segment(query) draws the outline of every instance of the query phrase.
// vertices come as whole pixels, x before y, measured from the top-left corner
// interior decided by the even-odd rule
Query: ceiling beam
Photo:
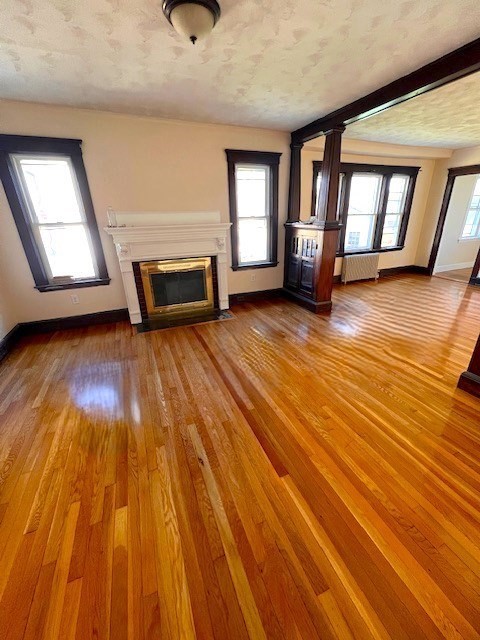
[[[306,142],[336,127],[343,126],[359,121],[432,90],[480,70],[480,37],[430,63],[337,110],[298,129],[292,133],[292,140],[299,142]]]

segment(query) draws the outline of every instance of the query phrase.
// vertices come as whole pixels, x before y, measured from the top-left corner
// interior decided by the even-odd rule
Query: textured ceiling
[[[207,41],[194,47],[176,35],[161,13],[161,0],[3,0],[0,6],[0,98],[73,105],[174,118],[257,126],[291,130],[333,110],[477,37],[480,30],[480,2],[476,0],[221,0],[222,18]]]
[[[348,126],[346,132],[346,137],[373,141],[449,148],[450,149],[480,145],[480,74],[477,73],[411,100],[370,118]]]

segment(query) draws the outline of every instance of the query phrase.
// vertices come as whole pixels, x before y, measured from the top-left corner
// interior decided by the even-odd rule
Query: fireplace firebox
[[[140,262],[139,265],[147,312],[149,318],[161,317],[170,318],[194,317],[209,314],[213,312],[215,305],[211,257],[199,258]]]

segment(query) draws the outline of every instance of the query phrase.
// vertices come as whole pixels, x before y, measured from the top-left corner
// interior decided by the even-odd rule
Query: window
[[[338,204],[338,216],[342,226],[339,238],[338,255],[403,249],[415,184],[419,168],[415,167],[400,167],[343,163],[341,167]],[[317,207],[320,179],[321,162],[314,162],[314,186],[312,204],[312,211],[318,215]]]
[[[348,234],[348,240],[347,238],[348,245],[352,248],[358,248],[360,245],[361,233],[358,231],[350,231]]]
[[[350,189],[350,195],[347,213],[346,230],[345,251],[362,250],[372,250],[374,241],[374,236],[378,214],[380,194],[382,183],[382,177],[375,174],[354,173],[351,178]],[[359,238],[357,243],[349,245],[349,237],[352,232]]]
[[[469,205],[461,237],[461,239],[480,239],[480,176],[476,181],[472,196]]]
[[[109,283],[107,272],[81,152],[81,141],[0,135],[0,175],[37,288],[41,291],[47,291],[84,286],[92,286]]]
[[[230,216],[232,224],[231,232],[232,242],[232,266],[233,270],[274,266],[278,265],[277,258],[278,194],[278,174],[280,157],[280,153],[226,150],[228,165]]]

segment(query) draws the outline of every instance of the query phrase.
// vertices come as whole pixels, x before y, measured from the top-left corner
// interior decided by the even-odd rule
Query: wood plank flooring
[[[136,335],[127,323],[30,338],[0,366],[0,636],[1,640],[172,639],[217,639],[480,638],[480,401],[455,388],[458,375],[465,369],[480,328],[480,290],[437,278],[406,276],[336,287],[332,316],[317,316],[283,300],[236,306],[234,320]]]
[[[449,270],[451,271],[440,272],[435,274],[435,277],[443,278],[448,280],[452,280],[468,284],[472,275],[473,268],[472,268]]]

